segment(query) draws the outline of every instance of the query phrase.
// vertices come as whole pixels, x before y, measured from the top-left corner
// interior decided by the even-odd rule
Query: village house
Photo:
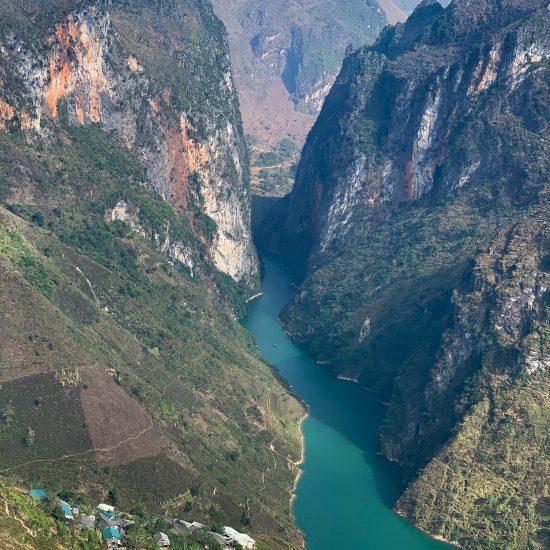
[[[94,528],[96,524],[96,520],[95,516],[91,515],[80,515],[78,518],[78,523],[76,527],[79,529],[89,529]]]
[[[161,532],[155,534],[153,538],[157,545],[161,548],[167,548],[170,546],[170,542],[169,538],[165,533]]]
[[[109,505],[104,503],[100,503],[97,507],[97,509],[101,512],[114,513],[115,509],[114,506]]]
[[[116,548],[122,546],[121,535],[119,531],[116,527],[108,527],[102,530],[102,538],[107,544],[108,548]]]
[[[105,529],[111,527],[117,527],[113,521],[112,520],[112,519],[114,515],[112,513],[108,512],[99,512],[96,517],[98,525],[99,525],[100,529]]]
[[[246,534],[241,533],[230,527],[225,526],[224,529],[224,534],[230,538],[232,542],[235,542],[241,545],[245,550],[254,549],[256,546],[256,541]]]
[[[63,513],[65,520],[72,521],[74,520],[73,514],[71,508],[71,506],[66,502],[62,500],[59,501],[59,506],[61,509]]]
[[[39,489],[31,489],[28,493],[29,496],[35,500],[40,501],[47,499],[47,495],[43,490]]]

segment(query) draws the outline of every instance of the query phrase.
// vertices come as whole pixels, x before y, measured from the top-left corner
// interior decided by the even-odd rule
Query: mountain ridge
[[[542,456],[532,471],[543,478],[549,455],[543,439],[535,437],[522,454],[520,427],[507,433],[503,419],[485,408],[492,398],[509,400],[511,412],[522,405],[517,380],[535,389],[547,376],[509,362],[512,347],[521,357],[533,352],[544,365],[548,352],[545,336],[547,327],[545,291],[532,302],[519,302],[526,339],[485,342],[494,329],[476,319],[479,329],[461,327],[461,296],[469,294],[478,264],[487,262],[482,251],[501,250],[501,235],[515,235],[530,257],[539,255],[530,231],[548,213],[548,11],[545,3],[514,0],[501,5],[479,0],[452,3],[445,9],[432,1],[421,4],[404,24],[385,30],[373,46],[366,46],[348,55],[304,148],[293,192],[274,206],[258,236],[260,244],[283,254],[302,286],[281,317],[290,335],[336,372],[378,392],[390,406],[380,432],[380,452],[404,466],[408,488],[396,509],[429,533],[468,548],[499,547],[499,505],[508,521],[501,534],[512,547],[545,547],[545,490],[533,483],[525,494],[513,493],[515,470],[529,471],[531,456]],[[507,313],[490,294],[476,295],[497,324],[507,323]],[[477,477],[469,486],[461,470],[477,466],[476,449],[484,455],[487,478]],[[530,422],[542,430],[547,420],[543,402],[529,402]],[[467,332],[478,352],[466,352],[466,335],[455,347],[447,341],[453,330]],[[530,262],[518,263],[518,278],[530,279]],[[502,264],[513,264],[515,251],[504,248]],[[446,464],[461,465],[454,478],[446,474]],[[503,377],[507,389],[496,389],[491,377]],[[540,302],[541,322],[529,316],[538,308]],[[454,359],[456,370],[445,371],[445,363]],[[498,267],[486,280],[499,281]],[[518,301],[522,290],[507,288]],[[539,279],[544,279],[544,267],[536,267]],[[514,457],[502,448],[516,448]],[[532,348],[530,337],[542,344]]]

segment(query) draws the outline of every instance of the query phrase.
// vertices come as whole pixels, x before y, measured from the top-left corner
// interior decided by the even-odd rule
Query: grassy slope
[[[476,371],[469,373],[468,360],[459,353],[442,355],[440,360],[454,365],[455,380],[461,382],[462,392],[452,405],[460,419],[450,438],[398,502],[398,510],[425,530],[458,542],[466,548],[546,548],[549,542],[548,479],[550,468],[549,429],[550,382],[547,369],[532,359],[547,361],[550,339],[548,297],[548,261],[550,250],[547,213],[527,218],[494,242],[489,253],[480,254],[476,260],[475,281],[467,292],[456,294],[454,300],[459,311],[454,329],[446,337],[448,349],[467,349],[468,340],[477,342]],[[427,408],[438,411],[438,398],[431,395],[427,393]],[[443,406],[451,408],[449,400]]]
[[[202,288],[202,283],[168,264],[155,241],[147,237],[170,222],[175,236],[189,238],[185,222],[176,219],[170,208],[145,185],[138,161],[95,128],[65,127],[51,143],[28,144],[19,134],[0,134],[2,191],[15,215],[2,208],[0,218],[0,261],[2,265],[2,303],[10,304],[3,319],[1,380],[42,373],[79,370],[94,364],[115,370],[118,383],[147,409],[163,439],[164,450],[160,456],[141,459],[131,464],[99,469],[92,453],[57,462],[36,462],[18,469],[17,464],[38,458],[50,460],[92,449],[86,423],[72,425],[77,441],[55,439],[59,412],[72,398],[77,415],[80,386],[65,388],[50,375],[34,395],[24,388],[25,379],[4,384],[5,391],[0,391],[0,409],[12,401],[19,421],[0,426],[0,442],[13,448],[9,455],[3,454],[1,468],[55,489],[81,489],[99,496],[110,486],[117,487],[121,502],[129,507],[143,503],[155,511],[161,508],[182,514],[188,500],[192,507],[184,515],[189,518],[224,521],[237,527],[243,522],[249,531],[297,542],[287,502],[293,476],[286,458],[298,459],[300,450],[298,421],[304,410],[275,380],[269,369],[260,359],[250,338],[214,296]],[[106,223],[105,213],[121,199],[138,208],[143,237],[120,222]],[[37,434],[35,446],[26,447],[21,436],[30,424]],[[40,404],[18,410],[18,390],[32,403],[46,397]],[[250,410],[262,409],[264,426],[259,428],[251,421]],[[32,206],[17,201],[25,193],[35,197]],[[17,175],[22,168],[28,173],[23,184]],[[274,440],[275,451],[268,450]]]

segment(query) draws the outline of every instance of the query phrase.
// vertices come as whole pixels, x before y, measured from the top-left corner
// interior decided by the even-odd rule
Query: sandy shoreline
[[[462,548],[458,544],[448,540],[443,537],[439,535],[434,535],[430,533],[426,530],[413,523],[407,518],[405,516],[401,511],[393,509],[393,511],[395,514],[403,519],[412,526],[419,531],[420,531],[430,538],[456,548]]]
[[[246,299],[246,303],[249,303],[254,300],[260,297],[265,293],[262,291]]]
[[[302,431],[302,427],[304,423],[309,417],[309,411],[301,418],[299,425],[301,444],[301,456],[299,462],[293,462],[293,465],[299,469],[295,477],[294,483],[292,488],[290,491],[290,504],[291,510],[296,496],[296,490],[299,482],[304,471],[300,466],[304,464],[305,458],[305,438]]]

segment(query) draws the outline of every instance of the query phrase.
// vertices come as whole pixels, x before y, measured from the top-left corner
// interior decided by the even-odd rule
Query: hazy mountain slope
[[[385,23],[384,16],[376,2],[368,0],[347,0],[343,2],[296,2],[292,0],[241,0],[233,3],[214,2],[215,9],[228,28],[237,81],[243,86],[264,89],[277,77],[281,77],[288,93],[299,108],[313,114],[319,111],[325,94],[339,69],[344,50],[351,43],[364,43],[374,40]]]
[[[379,391],[391,404],[381,432],[381,450],[407,467],[411,480],[424,465],[430,465],[399,506],[420,526],[470,547],[498,547],[499,511],[512,510],[505,536],[510,545],[541,544],[536,531],[547,490],[526,479],[526,487],[511,500],[516,470],[540,476],[547,467],[546,431],[532,438],[522,454],[521,422],[512,413],[518,434],[501,432],[492,413],[483,417],[484,406],[494,393],[498,408],[511,398],[510,411],[520,408],[523,398],[517,384],[534,390],[548,377],[547,366],[534,373],[522,362],[513,367],[506,357],[510,347],[522,358],[532,350],[528,334],[548,330],[546,286],[542,284],[534,301],[517,302],[523,319],[541,319],[542,329],[528,328],[511,343],[484,347],[487,337],[494,329],[478,320],[480,328],[468,336],[475,351],[462,358],[462,350],[447,349],[446,335],[455,330],[461,302],[455,293],[468,294],[476,273],[474,260],[505,235],[548,217],[549,15],[545,2],[472,0],[452,3],[445,11],[435,2],[425,1],[404,24],[385,31],[376,44],[349,55],[303,151],[293,192],[272,212],[263,234],[263,244],[281,251],[291,263],[308,256],[301,292],[283,315],[288,330],[320,360],[329,362],[336,371]],[[486,476],[465,487],[437,482],[429,473],[438,469],[433,457],[445,452],[442,462],[455,464],[461,448],[470,450],[461,463],[466,469],[485,459]],[[440,358],[457,353],[457,372],[440,381],[437,400],[430,391]],[[543,402],[533,401],[529,414],[535,431],[548,426]],[[546,269],[531,241],[542,237],[527,237],[524,244],[535,265],[535,279],[542,280]],[[463,436],[478,437],[464,427],[475,410],[481,440],[458,443]],[[488,294],[477,296],[495,317],[503,315]],[[545,343],[536,351],[543,366],[549,357]],[[502,377],[511,383],[493,391],[493,377]],[[490,370],[485,366],[491,353],[494,359]],[[533,464],[537,452],[545,462]],[[511,252],[500,245],[504,259]]]
[[[301,147],[339,70],[346,49],[350,44],[359,45],[372,42],[386,23],[385,15],[375,0],[347,0],[343,1],[323,0],[238,0],[234,1],[214,0],[215,11],[223,21],[228,31],[231,55],[246,133],[254,136],[252,165],[263,168],[263,173],[253,173],[253,186],[264,192],[281,196],[293,181],[294,171],[287,168],[297,161],[297,153],[289,154],[276,163],[267,162],[259,155],[273,151],[284,139],[291,139]]]
[[[243,311],[243,298],[257,287],[256,257],[250,242],[247,159],[222,25],[205,1],[143,1],[78,3],[49,0],[37,3],[3,2],[1,6],[0,83],[0,380],[0,476],[13,474],[50,490],[79,490],[98,500],[114,487],[122,506],[156,512],[166,510],[185,518],[241,526],[270,548],[298,547],[301,543],[290,512],[289,498],[301,449],[298,423],[304,411],[260,359],[249,336],[234,319],[235,311]]]

